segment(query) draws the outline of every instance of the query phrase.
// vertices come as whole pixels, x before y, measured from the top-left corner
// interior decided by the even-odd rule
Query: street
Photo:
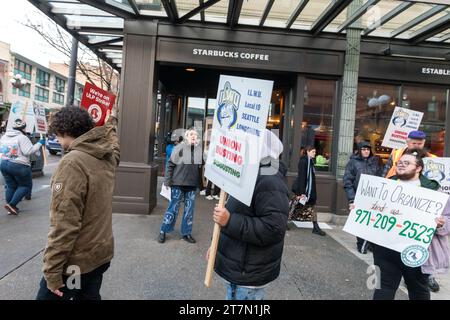
[[[215,202],[206,200],[202,197],[197,197],[193,236],[197,239],[197,244],[190,244],[180,239],[178,222],[174,233],[168,235],[166,243],[160,245],[156,240],[167,201],[158,195],[158,204],[151,215],[113,214],[113,225],[115,240],[115,255],[110,268],[105,274],[101,293],[103,299],[225,299],[225,290],[220,278],[214,274],[212,288],[206,288],[203,283],[206,267],[205,254],[210,242],[213,226],[210,214]],[[333,239],[338,237],[345,246],[343,239],[354,239],[337,228],[328,231],[328,235],[324,237],[313,235],[310,229],[299,229],[293,226],[286,234],[282,265],[279,278],[269,286],[267,299],[297,299],[301,300],[318,299],[334,300],[338,299],[365,300],[371,299],[373,292],[366,287],[368,264]],[[38,289],[42,265],[42,253],[45,246],[48,229],[49,181],[60,156],[49,156],[44,176],[34,179],[33,200],[20,203],[21,213],[17,216],[0,215],[0,299],[34,299]],[[405,293],[398,290],[397,299],[406,299]]]

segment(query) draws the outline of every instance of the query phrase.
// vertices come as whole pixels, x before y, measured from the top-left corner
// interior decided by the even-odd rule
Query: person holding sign
[[[406,141],[407,145],[407,148],[400,149],[396,149],[392,150],[391,154],[384,168],[382,173],[382,177],[390,178],[396,175],[396,164],[403,154],[408,150],[424,150],[426,138],[426,134],[422,131],[418,130],[414,130],[409,133]],[[435,155],[427,152],[427,157],[436,157]]]
[[[326,234],[319,226],[317,220],[317,214],[315,210],[315,206],[317,198],[315,174],[314,163],[314,159],[316,155],[316,149],[312,146],[307,146],[305,149],[305,155],[301,157],[298,166],[298,176],[292,187],[292,191],[296,194],[295,195],[293,200],[297,200],[299,204],[293,212],[294,216],[289,219],[311,220],[313,224],[313,228],[312,232],[321,236],[325,236]]]
[[[285,180],[286,168],[278,159],[283,149],[281,141],[269,130],[265,129],[263,150],[258,174],[250,206],[244,204],[230,195],[224,208],[216,206],[213,213],[213,220],[221,226],[221,230],[215,263],[215,271],[226,283],[227,289],[226,300],[264,300],[266,286],[279,276],[289,205],[289,192]],[[208,249],[207,258],[210,252]]]
[[[76,107],[65,107],[54,115],[49,128],[50,134],[55,134],[66,153],[59,163],[52,177],[51,184],[50,229],[44,254],[43,276],[36,300],[101,300],[100,291],[104,272],[108,269],[114,254],[114,243],[112,225],[112,200],[116,167],[119,163],[120,152],[116,132],[117,118],[106,113],[108,120],[104,126],[94,127],[94,122],[86,110]],[[78,276],[78,286],[73,277]]]
[[[365,174],[377,176],[381,176],[382,167],[380,157],[372,155],[371,144],[367,141],[362,141],[357,145],[358,150],[357,153],[351,156],[349,161],[346,166],[343,181],[344,188],[349,204],[349,205],[353,204],[361,174]],[[369,242],[357,236],[357,251],[366,255]]]
[[[402,254],[398,252],[379,245],[374,245],[374,264],[380,268],[381,284],[381,288],[375,290],[374,296],[374,300],[391,300],[395,298],[395,294],[399,286],[402,276],[405,280],[410,300],[430,300],[430,293],[428,285],[428,274],[438,272],[447,272],[449,265],[449,259],[450,255],[448,243],[448,235],[450,232],[450,199],[444,209],[443,214],[436,219],[437,228],[435,233],[428,248],[428,252],[429,256],[425,263],[418,267],[409,267],[404,264],[401,257]],[[423,158],[425,155],[424,151],[408,150],[402,156],[396,164],[396,176],[392,177],[393,180],[397,180],[401,183],[410,184],[420,187],[435,190],[439,190],[439,185],[436,181],[430,180],[421,174],[424,167]]]
[[[184,240],[190,243],[194,243],[197,241],[191,236],[194,214],[195,198],[195,194],[200,182],[201,170],[203,161],[201,144],[199,143],[197,131],[193,128],[186,131],[184,140],[174,148],[171,155],[165,180],[165,185],[171,188],[171,199],[163,220],[158,238],[159,243],[165,243],[166,234],[173,231],[176,221],[181,201],[184,199],[184,209],[181,228],[181,234]]]
[[[30,160],[30,156],[35,153],[39,152],[42,146],[45,146],[45,139],[41,139],[37,143],[33,145],[25,133],[26,123],[20,119],[16,119],[10,130],[8,130],[0,140],[0,152],[2,153],[1,172],[5,180],[6,186],[5,198],[6,202],[4,206],[9,215],[16,215],[20,212],[16,205],[28,194],[31,194],[32,180],[32,173]]]

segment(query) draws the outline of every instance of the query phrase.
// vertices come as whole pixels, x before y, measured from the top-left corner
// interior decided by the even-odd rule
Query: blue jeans
[[[31,194],[32,180],[32,174],[31,167],[26,165],[16,163],[6,160],[1,161],[0,169],[3,176],[6,184],[5,197],[7,203],[15,207],[23,198],[26,194]]]
[[[245,287],[230,283],[227,283],[226,286],[227,289],[226,300],[264,300],[265,296],[265,288],[251,288]]]
[[[192,228],[194,212],[195,198],[195,190],[191,191],[183,191],[180,187],[172,186],[171,191],[171,200],[169,204],[168,208],[165,214],[161,228],[161,232],[169,233],[173,231],[175,226],[178,213],[181,201],[184,199],[184,209],[181,228],[181,236],[190,235],[192,232]]]

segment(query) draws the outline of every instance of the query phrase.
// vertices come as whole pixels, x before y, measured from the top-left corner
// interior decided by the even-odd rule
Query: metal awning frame
[[[123,27],[112,28],[114,27],[80,25],[75,28],[68,26],[68,17],[75,14],[61,5],[56,9],[49,4],[54,3],[75,5],[82,4],[84,9],[79,11],[79,16],[88,17],[114,17],[126,20],[144,20],[155,19],[169,21],[174,24],[182,24],[200,13],[200,22],[205,23],[205,11],[220,1],[229,1],[228,10],[226,14],[226,25],[230,28],[240,27],[239,20],[244,0],[198,0],[198,6],[194,8],[180,17],[176,0],[160,0],[160,3],[148,4],[141,4],[135,0],[125,0],[121,2],[112,0],[27,0],[39,9],[78,40],[89,48],[99,57],[119,71],[122,64],[117,58],[109,59],[101,49],[121,50],[122,46],[116,44],[123,41]],[[370,34],[410,8],[415,4],[420,3],[433,4],[433,7],[390,33],[386,40],[397,40],[397,36],[401,35],[447,9],[446,15],[411,33],[408,39],[400,39],[414,45],[424,42],[431,38],[448,30],[449,32],[433,43],[443,43],[450,40],[450,9],[450,2],[422,0],[404,0],[399,5],[384,15],[372,25],[362,30],[362,37],[370,37]],[[323,32],[331,23],[337,17],[351,4],[353,0],[333,0],[311,26],[310,30],[295,30],[295,32],[301,32],[316,36]],[[350,27],[355,27],[354,23],[364,15],[373,6],[382,0],[367,0],[364,4],[342,23],[337,28],[335,33],[340,34]],[[286,21],[284,30],[293,30],[292,27],[307,5],[314,0],[300,0],[298,4]],[[264,25],[272,9],[275,0],[267,0],[257,27],[267,29]],[[95,43],[90,43],[88,33],[111,35],[111,39]],[[141,14],[141,10],[148,10],[157,11],[160,15],[151,15]]]

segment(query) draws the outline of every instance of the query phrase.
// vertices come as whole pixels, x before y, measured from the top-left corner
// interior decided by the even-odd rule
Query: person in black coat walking
[[[286,168],[278,159],[283,149],[281,141],[272,133],[266,129],[264,138],[266,142],[264,148],[258,176],[252,198],[251,205],[247,206],[230,195],[225,208],[216,207],[214,211],[213,220],[222,227],[220,235],[215,263],[215,271],[227,284],[226,300],[262,300],[265,296],[265,287],[279,276],[289,207],[289,191],[285,182]]]
[[[311,220],[313,223],[313,228],[312,232],[325,237],[326,233],[320,229],[317,220],[317,214],[315,210],[315,205],[317,200],[316,181],[315,177],[314,160],[316,153],[316,149],[312,146],[307,146],[305,149],[305,155],[301,157],[298,166],[298,175],[296,180],[293,185],[292,190],[295,195],[292,201],[298,201],[297,209],[293,211],[295,217],[291,215],[290,219],[301,220]]]
[[[349,205],[349,210],[353,204],[361,174],[364,174],[377,176],[381,176],[383,168],[381,160],[379,157],[372,154],[371,146],[368,141],[363,141],[358,144],[358,149],[357,153],[351,156],[349,161],[346,166],[343,180],[344,188]],[[357,248],[360,253],[366,254],[369,243],[364,239],[357,237]]]

